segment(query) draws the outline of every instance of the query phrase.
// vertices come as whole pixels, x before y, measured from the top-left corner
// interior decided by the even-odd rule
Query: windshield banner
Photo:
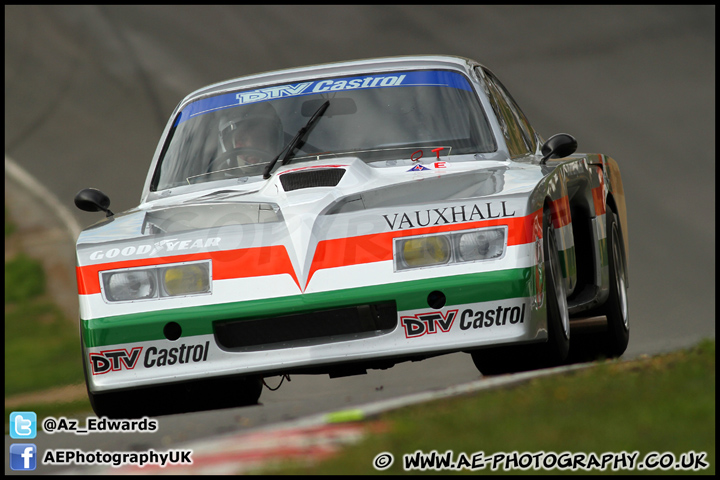
[[[175,126],[194,117],[226,108],[290,97],[327,93],[335,93],[341,91],[380,88],[416,86],[427,86],[446,87],[472,91],[466,78],[458,72],[444,71],[414,71],[412,72],[400,72],[352,77],[344,77],[333,79],[327,79],[275,86],[225,94],[199,100],[188,105],[176,119]]]

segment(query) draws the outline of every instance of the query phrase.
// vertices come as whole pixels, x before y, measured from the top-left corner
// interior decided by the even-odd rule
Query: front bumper
[[[535,304],[533,268],[518,268],[506,270],[435,278],[276,298],[137,313],[82,321],[83,353],[86,363],[89,390],[94,393],[235,375],[268,375],[313,368],[319,369],[344,364],[360,364],[500,345],[544,341],[547,337],[545,308]],[[361,312],[367,305],[382,305],[384,319],[374,326],[335,330],[325,335],[293,325],[292,321],[311,321],[315,313],[359,307]],[[244,326],[243,322],[252,322],[261,333],[253,338],[266,339],[267,343],[244,339],[253,329],[238,329],[231,342],[221,332],[229,325]],[[271,332],[262,332],[264,324],[271,328],[292,329],[295,333],[275,335]],[[394,319],[388,321],[388,310],[392,308]]]

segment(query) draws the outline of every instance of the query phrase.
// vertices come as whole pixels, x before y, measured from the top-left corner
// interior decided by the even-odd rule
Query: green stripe
[[[212,321],[233,319],[258,319],[311,311],[394,300],[399,311],[428,308],[427,299],[429,293],[438,289],[445,294],[447,301],[446,306],[461,304],[531,296],[529,283],[533,277],[533,268],[522,268],[491,272],[443,277],[325,292],[314,293],[267,299],[148,312],[87,320],[82,322],[85,347],[93,347],[164,339],[163,328],[170,321],[180,324],[183,338],[191,336],[213,334]]]

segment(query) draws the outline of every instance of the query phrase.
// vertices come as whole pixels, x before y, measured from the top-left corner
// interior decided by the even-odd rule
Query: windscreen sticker
[[[438,160],[440,159],[440,152],[446,147],[440,147],[430,150],[435,153]]]
[[[419,149],[411,154],[410,161],[417,162],[424,157],[424,153],[423,149]],[[448,156],[451,149],[451,147],[438,147],[430,150],[435,154],[439,164],[445,162],[439,162],[440,158],[440,152],[446,148],[448,149]],[[442,167],[435,167],[438,168],[444,168]]]
[[[425,164],[417,164],[410,168],[407,172],[411,172],[424,171],[434,169],[446,169],[450,166],[449,162],[443,161],[438,161],[440,162],[435,162],[431,164],[423,165]]]
[[[407,172],[430,170],[430,169],[420,164],[414,166]]]
[[[290,97],[310,95],[321,93],[332,93],[340,91],[407,86],[428,86],[447,87],[471,91],[471,87],[466,78],[458,72],[444,71],[417,71],[350,77],[345,77],[334,79],[328,79],[269,87],[239,92],[234,92],[198,100],[185,107],[176,120],[175,126],[197,116],[226,108]]]

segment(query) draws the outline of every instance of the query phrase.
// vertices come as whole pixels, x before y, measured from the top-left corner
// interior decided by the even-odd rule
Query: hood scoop
[[[301,189],[316,187],[333,187],[338,185],[346,170],[341,168],[313,168],[300,171],[284,173],[280,175],[280,181],[285,192]]]

